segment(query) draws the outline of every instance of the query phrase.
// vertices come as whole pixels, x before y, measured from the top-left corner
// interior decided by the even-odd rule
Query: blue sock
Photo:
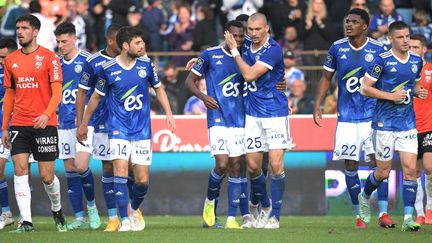
[[[388,207],[388,180],[386,179],[382,181],[382,183],[378,186],[377,190],[378,204],[380,214],[381,213],[387,213]]]
[[[74,213],[77,218],[79,217],[83,217],[84,215],[83,200],[82,183],[81,178],[79,173],[74,172],[70,171],[66,171],[66,175],[68,190],[68,195],[71,206]]]
[[[133,191],[133,187],[135,182],[134,178],[130,176],[128,176],[127,184],[129,195],[129,200],[132,201],[134,193]]]
[[[242,217],[244,215],[250,214],[249,210],[248,199],[249,201],[248,194],[248,181],[247,177],[241,177],[241,189],[240,202],[239,206]]]
[[[403,189],[404,209],[404,215],[412,215],[414,210],[414,206],[416,198],[417,186],[417,181],[415,180],[403,180]]]
[[[251,192],[253,192],[253,188],[252,188],[253,186],[251,181],[250,189],[251,193],[250,194],[250,200],[253,205],[258,205],[260,200],[260,198],[256,196],[255,195],[255,194]]]
[[[115,199],[116,203],[120,216],[123,219],[121,220],[129,218],[128,215],[128,206],[129,200],[127,184],[127,177],[115,176],[114,177],[114,184],[113,188],[115,193]]]
[[[131,204],[131,208],[134,210],[137,210],[140,206],[143,201],[146,194],[147,194],[148,188],[148,184],[138,184],[134,183],[132,191],[133,193]]]
[[[347,187],[348,192],[350,196],[352,202],[354,214],[357,215],[359,214],[358,209],[359,202],[358,199],[358,195],[361,191],[360,180],[358,175],[358,171],[356,170],[351,171],[345,170],[345,179]]]
[[[270,201],[267,193],[266,186],[266,179],[262,172],[260,172],[262,173],[258,176],[254,178],[251,178],[251,185],[252,189],[251,194],[255,194],[253,195],[260,200],[258,201],[261,202],[261,206],[264,208],[266,208],[270,206]]]
[[[108,211],[108,216],[111,217],[117,217],[117,210],[113,187],[114,183],[114,177],[112,176],[107,176],[103,175],[102,178],[102,188],[106,206]]]
[[[207,195],[207,199],[212,200],[218,197],[220,189],[220,185],[223,178],[223,174],[221,175],[217,174],[213,168],[209,176],[208,185]]]
[[[381,181],[378,181],[375,176],[375,171],[373,171],[368,177],[365,184],[363,192],[363,195],[368,199],[369,199],[371,194],[372,194],[374,190],[376,190],[379,185],[380,185]]]
[[[80,173],[82,185],[83,190],[88,202],[87,204],[90,206],[94,206],[95,205],[94,200],[95,202],[94,183],[94,178],[91,170],[88,168],[85,172],[81,173]]]
[[[279,175],[271,175],[271,185],[272,205],[272,210],[270,216],[275,216],[279,221],[280,217],[280,212],[282,204],[283,195],[285,190],[285,175],[284,171]]]
[[[239,177],[229,177],[228,180],[228,216],[232,216],[235,217],[236,215],[237,209],[239,205],[240,201],[240,194],[242,193],[241,188],[241,178]]]
[[[5,213],[10,212],[8,197],[8,190],[7,183],[6,179],[2,179],[4,180],[0,180],[0,204],[2,207],[2,213]]]

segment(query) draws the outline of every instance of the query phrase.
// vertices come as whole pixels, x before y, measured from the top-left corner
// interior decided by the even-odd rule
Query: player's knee
[[[16,166],[14,166],[14,174],[18,176],[22,176],[30,174],[29,173],[29,172],[28,168],[24,167]]]
[[[86,172],[89,167],[86,165],[76,165],[76,172],[81,173],[81,174],[85,172]]]
[[[43,183],[47,185],[51,184],[54,180],[54,174],[46,173],[41,173],[40,176]]]
[[[351,160],[345,160],[345,166],[346,170],[351,171],[359,170],[358,169],[358,162]]]
[[[390,172],[390,167],[389,169],[385,168],[383,169],[378,169],[375,171],[375,175],[376,179],[378,179],[380,181],[384,180],[389,178]]]
[[[102,166],[103,174],[106,175],[112,175],[110,176],[114,175],[113,171],[113,167],[112,163],[106,162],[104,162]]]
[[[215,168],[216,172],[220,173],[221,174],[226,174],[228,171],[228,160],[220,160],[218,161],[217,162]]]

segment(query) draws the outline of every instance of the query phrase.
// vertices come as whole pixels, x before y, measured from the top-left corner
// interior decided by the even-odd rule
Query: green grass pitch
[[[375,219],[368,229],[360,230],[355,229],[353,217],[338,216],[308,217],[282,217],[280,230],[251,229],[237,230],[213,229],[202,229],[201,224],[201,218],[197,216],[147,216],[146,221],[146,229],[141,232],[103,232],[102,229],[94,231],[73,231],[62,233],[56,231],[53,221],[50,217],[34,217],[35,232],[23,234],[8,233],[16,226],[6,228],[0,232],[0,242],[24,242],[28,243],[37,242],[69,242],[78,243],[97,242],[101,243],[112,242],[155,242],[159,243],[164,242],[256,242],[264,243],[273,242],[397,242],[423,242],[430,241],[432,234],[432,226],[428,225],[422,227],[420,232],[401,232],[400,228],[402,221],[401,217],[394,217],[398,225],[393,229],[383,229],[378,227]],[[225,218],[221,218],[222,222],[225,223]]]

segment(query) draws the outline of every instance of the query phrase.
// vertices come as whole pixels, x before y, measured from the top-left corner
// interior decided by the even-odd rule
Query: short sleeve
[[[324,62],[323,67],[326,70],[330,72],[335,72],[335,71],[337,68],[337,54],[336,49],[334,45],[334,44],[329,48],[328,53]]]
[[[204,73],[207,73],[210,61],[208,57],[208,51],[206,50],[200,55],[191,70],[193,73],[201,77],[202,76],[206,74]]]
[[[283,57],[282,50],[279,45],[272,45],[259,59],[256,63],[259,63],[263,65],[269,69],[270,70],[272,70],[274,66],[276,66],[281,60],[282,55]]]
[[[148,76],[150,85],[154,88],[157,88],[161,86],[161,83],[159,79],[157,74],[156,69],[153,62],[150,59],[150,65],[151,67],[149,72],[150,72]],[[141,70],[144,71],[146,70]]]
[[[105,96],[108,90],[108,81],[105,74],[105,70],[104,69],[100,69],[102,70],[98,73],[98,78],[96,83],[95,86],[95,91],[102,96]]]
[[[58,57],[54,54],[53,53],[51,60],[49,60],[48,67],[49,76],[50,80],[50,83],[55,82],[63,82],[63,78],[62,74],[61,65]]]
[[[5,88],[10,88],[15,89],[15,83],[13,79],[12,75],[10,71],[10,63],[8,58],[7,57],[4,63],[4,84],[3,84]]]
[[[366,76],[372,80],[375,81],[377,81],[381,75],[384,68],[384,64],[383,59],[379,56],[377,56],[372,62],[369,66],[366,72],[365,76]]]

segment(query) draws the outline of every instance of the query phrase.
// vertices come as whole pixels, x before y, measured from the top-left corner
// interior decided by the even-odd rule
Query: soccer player
[[[94,188],[94,180],[93,175],[89,167],[90,154],[92,153],[92,144],[85,144],[85,146],[76,142],[76,115],[75,108],[76,96],[78,89],[78,85],[82,75],[83,66],[90,54],[86,51],[80,50],[75,46],[77,40],[75,26],[69,22],[64,22],[58,26],[54,32],[61,56],[60,61],[62,66],[63,80],[63,94],[59,109],[59,159],[63,159],[66,172],[69,199],[76,218],[72,223],[68,225],[68,229],[72,230],[81,229],[96,229],[100,227],[101,223],[95,203]],[[86,196],[89,221],[88,223],[86,219],[82,201],[83,199],[83,190]]]
[[[276,89],[276,83],[284,78],[284,70],[282,49],[268,34],[269,29],[266,18],[263,14],[255,13],[249,17],[247,27],[252,43],[242,58],[237,48],[237,43],[231,33],[225,30],[225,40],[236,63],[243,77],[247,83],[244,94],[246,116],[245,121],[245,140],[246,156],[252,187],[252,193],[259,199],[262,209],[255,223],[256,228],[279,228],[280,210],[285,187],[284,160],[284,150],[288,149],[291,141],[288,129],[288,105],[287,96]],[[269,163],[272,171],[271,180],[272,206],[267,194],[266,179],[262,171],[263,152],[269,150]]]
[[[420,83],[423,88],[427,90],[429,94],[427,99],[424,100],[415,98],[413,101],[414,109],[416,116],[416,128],[418,132],[418,144],[417,167],[417,185],[418,183],[415,207],[417,215],[416,223],[420,224],[432,224],[432,145],[432,119],[431,121],[432,113],[432,98],[430,94],[432,91],[432,87],[430,84],[432,72],[432,63],[426,62],[424,56],[427,51],[426,40],[423,35],[416,34],[411,36],[409,42],[410,50],[422,57],[423,61],[423,65]],[[421,170],[423,166],[425,175],[426,207],[426,216],[423,207],[423,196],[424,192],[421,180]]]
[[[102,189],[106,206],[108,210],[109,221],[104,231],[117,231],[121,224],[118,219],[113,186],[114,186],[114,175],[112,162],[109,153],[109,141],[105,123],[108,116],[105,97],[102,97],[97,107],[89,124],[89,130],[86,143],[93,146],[93,158],[102,161],[102,167],[103,171],[102,178]],[[98,78],[98,74],[102,68],[103,64],[111,60],[119,54],[120,50],[116,42],[116,35],[121,26],[113,24],[108,27],[106,39],[107,47],[103,50],[101,50],[89,57],[83,65],[82,76],[79,85],[76,101],[77,128],[81,124],[87,99],[93,92]],[[89,160],[89,155],[82,160]]]
[[[367,158],[371,160],[372,165],[375,161],[374,152],[370,137],[372,132],[371,125],[372,115],[377,100],[360,95],[360,89],[361,81],[368,66],[376,56],[385,51],[382,44],[366,36],[368,28],[369,16],[367,12],[356,8],[349,11],[345,20],[345,32],[347,37],[333,43],[329,50],[326,60],[323,66],[323,75],[320,82],[315,101],[315,106],[313,115],[315,123],[320,127],[321,113],[321,105],[328,91],[333,77],[336,71],[339,89],[338,96],[338,120],[335,138],[335,147],[333,155],[333,160],[345,159],[345,179],[347,187],[351,200],[356,218],[356,228],[365,228],[366,224],[360,219],[358,211],[358,194],[361,190],[360,181],[358,174],[358,164],[360,160],[360,153],[363,147]],[[395,227],[395,224],[387,213],[388,197],[388,184],[386,179],[378,189],[378,202],[380,211],[379,220],[379,225],[383,227]]]
[[[119,231],[139,231],[144,229],[145,223],[143,219],[139,217],[137,211],[147,192],[149,179],[149,167],[151,163],[151,136],[149,96],[148,91],[149,86],[154,87],[158,99],[167,115],[167,125],[174,132],[175,124],[166,94],[157,76],[154,65],[149,58],[142,57],[145,51],[142,33],[139,29],[131,27],[122,27],[116,37],[118,46],[122,48],[119,56],[103,65],[95,90],[91,97],[83,119],[78,131],[78,138],[80,142],[86,139],[89,121],[102,96],[107,96],[106,100],[109,114],[107,125],[109,132],[110,152],[114,167],[114,189],[117,205],[122,221]],[[128,190],[127,186],[128,166],[129,160],[133,165],[135,180],[131,205],[130,218],[128,214]]]
[[[31,195],[28,181],[29,169],[28,164],[30,152],[39,163],[39,173],[51,203],[51,208],[57,229],[61,232],[67,231],[66,222],[61,207],[60,183],[54,172],[54,161],[58,155],[57,117],[55,111],[61,100],[62,81],[63,81],[60,63],[58,57],[52,52],[36,43],[36,38],[40,28],[40,21],[32,15],[22,15],[16,19],[16,27],[19,44],[23,47],[6,57],[4,68],[4,85],[6,89],[4,100],[4,111],[2,127],[2,139],[3,145],[11,149],[11,153],[14,164],[14,188],[17,202],[23,222],[17,229],[17,232],[28,232],[33,231],[31,212]],[[8,132],[9,120],[10,122],[10,138]]]
[[[1,142],[0,145],[0,203],[1,207],[0,224],[0,230],[14,223],[14,219],[10,210],[8,196],[8,187],[6,179],[4,174],[5,168],[6,163],[10,156],[10,150],[5,147]],[[4,81],[4,71],[3,67],[6,56],[17,49],[17,45],[15,41],[11,39],[0,39],[0,95],[1,99],[0,102],[3,106],[3,98],[5,93],[5,89],[3,85]],[[0,112],[1,116],[3,116],[3,108]]]
[[[376,170],[369,175],[366,181],[363,192],[359,193],[359,215],[365,223],[370,223],[370,210],[369,199],[372,192],[380,185],[383,180],[388,178],[391,169],[393,154],[398,150],[404,176],[403,181],[404,219],[402,226],[402,231],[417,231],[421,227],[412,219],[417,187],[416,165],[417,149],[417,135],[413,102],[413,95],[423,99],[427,98],[428,92],[421,87],[420,78],[423,62],[421,57],[409,50],[409,28],[404,22],[396,21],[389,26],[389,35],[392,46],[391,50],[378,55],[369,66],[361,85],[361,94],[378,100],[373,114],[372,123],[373,134],[372,139],[374,146],[377,166]]]
[[[241,228],[235,219],[237,209],[240,203],[240,197],[242,193],[246,193],[245,197],[246,205],[241,211],[243,218],[243,226],[251,229],[253,221],[248,209],[247,202],[247,182],[244,186],[241,182],[248,179],[241,176],[240,169],[241,157],[244,153],[244,121],[245,117],[243,101],[243,86],[244,81],[230,53],[229,47],[225,44],[220,46],[206,49],[200,56],[186,79],[186,84],[189,90],[196,96],[203,101],[207,108],[207,121],[209,129],[209,133],[211,153],[215,160],[216,164],[209,176],[207,195],[204,206],[203,214],[203,218],[206,225],[211,226],[215,225],[215,201],[219,194],[221,183],[228,170],[228,217],[225,228],[236,229]],[[240,21],[231,21],[226,24],[225,29],[233,34],[238,46],[242,47],[244,40],[244,28]],[[207,91],[206,94],[200,91],[194,83],[205,75]]]

